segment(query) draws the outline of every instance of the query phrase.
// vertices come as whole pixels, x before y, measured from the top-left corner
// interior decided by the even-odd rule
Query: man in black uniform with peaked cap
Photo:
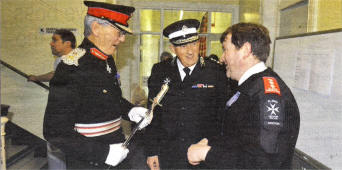
[[[222,58],[227,65],[226,76],[238,81],[237,92],[227,101],[226,106],[227,109],[223,119],[221,133],[216,139],[204,139],[188,148],[188,160],[192,165],[205,164],[210,168],[219,169],[291,169],[291,164],[299,131],[300,120],[298,107],[294,97],[290,90],[280,77],[271,69],[266,67],[265,63],[269,55],[271,41],[269,35],[267,28],[261,25],[249,23],[239,23],[228,28],[221,36],[221,41],[224,52]]]
[[[131,33],[127,23],[128,20],[135,9],[132,7],[96,2],[86,1],[84,2],[88,9],[85,21],[84,39],[81,45],[70,54],[61,57],[62,62],[58,66],[54,76],[50,82],[50,90],[44,120],[44,136],[49,143],[59,148],[65,153],[67,169],[102,169],[111,166],[117,166],[114,168],[129,168],[126,163],[118,164],[125,159],[128,153],[128,149],[122,146],[124,139],[121,128],[121,118],[137,122],[146,114],[147,109],[140,107],[135,107],[122,97],[122,93],[119,84],[117,70],[112,55],[120,43],[124,42],[125,38],[125,33]],[[150,117],[141,124],[140,129],[145,127],[150,123],[151,119]]]
[[[209,138],[218,131],[218,119],[220,111],[223,110],[227,89],[227,80],[219,64],[209,60],[204,60],[199,54],[199,36],[197,32],[200,22],[194,19],[186,19],[174,23],[166,27],[163,32],[164,36],[170,39],[171,44],[170,48],[177,56],[172,59],[166,60],[154,65],[148,81],[149,93],[149,98],[155,97],[164,81],[170,81],[169,86],[170,88],[161,102],[162,107],[157,107],[154,112],[154,119],[149,127],[145,130],[145,146],[148,166],[152,169],[156,169],[160,168],[167,169],[179,169],[206,168],[202,166],[192,166],[187,162],[186,155],[186,149],[194,142],[198,141],[204,137]]]

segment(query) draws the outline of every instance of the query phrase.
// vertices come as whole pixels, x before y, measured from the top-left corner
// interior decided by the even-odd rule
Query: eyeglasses
[[[109,25],[111,26],[118,30],[119,32],[119,37],[122,37],[126,35],[126,32],[121,30],[116,26],[112,24]]]
[[[127,32],[120,30],[119,31],[119,35],[120,37],[125,36]]]

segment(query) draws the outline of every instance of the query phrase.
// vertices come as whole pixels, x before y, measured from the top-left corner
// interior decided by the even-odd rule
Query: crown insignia
[[[183,36],[184,38],[187,33],[188,28],[189,29],[185,24],[184,26],[183,24],[181,32],[182,31],[183,32]]]

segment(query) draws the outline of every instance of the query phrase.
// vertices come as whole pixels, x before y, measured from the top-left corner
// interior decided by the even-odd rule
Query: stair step
[[[47,160],[46,158],[38,157],[34,157],[34,153],[32,152],[31,152],[22,159],[17,162],[11,166],[6,169],[9,170],[41,170],[41,166],[42,168],[46,163],[47,165]]]

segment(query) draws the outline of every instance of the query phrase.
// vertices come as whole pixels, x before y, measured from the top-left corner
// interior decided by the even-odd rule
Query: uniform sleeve
[[[92,161],[105,162],[109,150],[109,146],[96,142],[94,139],[85,137],[81,135],[74,130],[75,119],[79,114],[77,109],[80,105],[80,98],[78,90],[79,86],[74,76],[76,67],[60,63],[56,70],[54,78],[50,81],[50,90],[44,119],[43,132],[45,139],[53,145],[61,149],[66,155],[85,161]]]
[[[215,96],[217,96],[216,99],[216,103],[217,121],[217,126],[218,130],[217,130],[219,133],[219,128],[220,130],[222,124],[223,118],[225,111],[225,105],[230,92],[229,89],[228,83],[228,79],[226,77],[225,72],[221,69],[219,69],[219,71],[217,73],[218,80],[216,94]]]
[[[135,106],[126,99],[122,97],[121,96],[120,105],[122,112],[123,110],[122,118],[126,120],[130,120],[128,116],[129,111]]]
[[[215,138],[210,140],[208,144],[211,148],[207,154],[205,161],[205,164],[212,169],[218,169],[230,167],[236,167],[236,163],[238,162],[239,154],[241,152],[240,147],[240,141],[236,139],[228,138],[224,136],[218,136]]]
[[[160,127],[161,127],[161,111],[160,107],[157,106],[154,111],[154,116],[152,121],[150,125],[148,126],[147,126],[144,138],[145,148],[145,152],[147,156],[150,156],[159,155],[159,150],[161,138],[163,135],[163,133]],[[159,91],[161,87],[159,81],[159,73],[158,65],[154,65],[151,72],[151,75],[148,80],[148,89],[149,87],[148,99],[152,99],[156,96]],[[148,101],[148,108],[150,108],[152,103],[150,102],[152,101]]]

